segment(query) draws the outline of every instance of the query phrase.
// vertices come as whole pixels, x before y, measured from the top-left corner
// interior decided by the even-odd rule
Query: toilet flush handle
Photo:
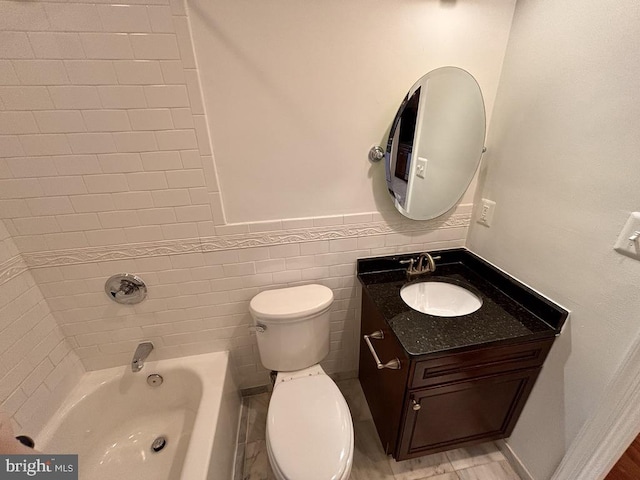
[[[256,325],[248,327],[249,331],[259,333],[263,333],[266,331],[267,327],[267,326],[263,324],[257,323]]]

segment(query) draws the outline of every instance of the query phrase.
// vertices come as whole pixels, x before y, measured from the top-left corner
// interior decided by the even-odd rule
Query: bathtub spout
[[[153,344],[150,342],[143,342],[138,345],[135,352],[132,360],[131,365],[132,372],[138,372],[144,367],[144,362],[154,348]]]

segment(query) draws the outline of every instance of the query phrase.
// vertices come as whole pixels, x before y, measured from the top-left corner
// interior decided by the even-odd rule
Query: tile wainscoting
[[[355,262],[357,258],[401,252],[458,247],[464,245],[471,214],[471,205],[461,205],[448,217],[428,222],[416,222],[400,219],[388,224],[379,213],[220,226],[220,236],[178,240],[26,253],[13,257],[0,265],[0,279],[6,280],[28,268],[38,284],[59,327],[86,369],[92,370],[127,364],[138,342],[151,339],[157,347],[153,354],[160,359],[230,349],[241,388],[268,384],[268,372],[261,367],[254,337],[247,328],[251,322],[247,302],[262,289],[317,282],[332,288],[335,296],[331,319],[331,353],[322,364],[329,373],[357,371],[357,355],[360,293],[355,276]],[[143,278],[149,287],[149,297],[140,305],[124,306],[110,302],[104,292],[104,283],[109,276],[123,272],[135,273]],[[370,221],[349,224],[353,219]]]

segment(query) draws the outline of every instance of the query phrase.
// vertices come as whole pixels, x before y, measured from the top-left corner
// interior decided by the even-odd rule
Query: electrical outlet
[[[478,216],[477,223],[478,223],[487,227],[491,226],[492,221],[495,209],[496,203],[493,201],[483,198],[482,202]]]

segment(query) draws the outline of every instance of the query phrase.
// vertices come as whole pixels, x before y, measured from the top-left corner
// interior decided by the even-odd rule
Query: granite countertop
[[[442,258],[436,260],[436,272],[416,277],[410,281],[438,280],[461,285],[472,291],[482,298],[482,306],[476,312],[458,317],[439,317],[421,313],[410,308],[400,297],[400,288],[409,282],[406,276],[406,266],[398,264],[400,260],[418,256],[415,254],[407,254],[358,260],[358,277],[363,286],[364,293],[369,295],[408,354],[414,356],[463,350],[474,347],[504,344],[553,337],[559,333],[568,315],[567,311],[524,285],[466,249],[429,252]]]

